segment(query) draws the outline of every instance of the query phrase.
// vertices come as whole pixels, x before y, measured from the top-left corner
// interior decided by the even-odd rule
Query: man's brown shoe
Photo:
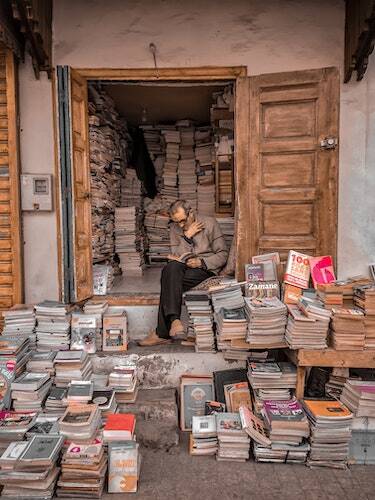
[[[176,337],[177,336],[184,336],[184,328],[182,322],[178,319],[172,321],[171,326],[169,333],[172,338]]]
[[[154,346],[158,345],[169,344],[171,343],[171,339],[165,339],[158,336],[155,331],[151,331],[148,336],[144,339],[140,340],[138,343],[139,346],[145,346],[143,347],[150,346]]]

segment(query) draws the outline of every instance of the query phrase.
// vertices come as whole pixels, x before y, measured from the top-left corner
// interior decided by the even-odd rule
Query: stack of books
[[[92,363],[86,351],[59,351],[54,359],[55,373],[55,385],[58,387],[67,387],[72,380],[90,380],[92,372]]]
[[[332,310],[331,335],[333,347],[337,350],[363,350],[365,346],[365,325],[364,320],[365,318],[363,313],[360,309],[352,308],[338,308],[334,307]]]
[[[117,403],[119,404],[123,403],[132,403],[136,401],[138,390],[138,384],[137,367],[134,365],[127,365],[123,366],[115,366],[112,372],[110,373],[108,383],[108,387],[114,390]]]
[[[165,148],[166,154],[163,171],[163,186],[161,190],[161,195],[164,202],[169,205],[178,198],[178,175],[177,177],[178,162],[180,155],[180,143],[181,141],[180,132],[176,130],[166,128],[162,130],[166,147]]]
[[[35,424],[37,413],[33,412],[2,411],[0,414],[0,451],[4,451],[10,443],[16,441],[18,442],[23,440],[26,434]]]
[[[119,207],[115,209],[115,233],[116,251],[119,256],[121,270],[124,275],[142,275],[145,266],[144,255],[144,241],[142,227],[142,214],[138,208],[133,207]]]
[[[136,420],[135,415],[130,413],[117,413],[115,414],[109,414],[105,425],[103,429],[103,439],[105,443],[120,441],[125,441],[134,439]]]
[[[34,435],[42,435],[59,436],[59,427],[58,423],[59,417],[55,415],[49,415],[45,413],[39,413],[37,416],[33,426],[26,432],[26,437],[29,441]]]
[[[273,345],[279,345],[284,343],[285,330],[287,318],[287,307],[276,297],[258,299],[254,299],[246,297],[245,302],[246,309],[249,321],[246,339],[252,346],[263,345],[272,348]]]
[[[165,158],[164,143],[162,139],[160,126],[146,125],[141,125],[140,127],[143,131],[143,133],[148,152],[152,161],[154,165],[156,176],[156,185],[159,191],[162,184],[162,177],[164,166]]]
[[[209,294],[204,292],[191,290],[184,294],[184,300],[189,317],[189,328],[188,335],[195,336],[195,347],[197,352],[215,352],[215,338],[213,320],[213,313]]]
[[[49,415],[56,415],[60,417],[65,413],[68,403],[66,398],[68,389],[67,387],[60,387],[52,386],[52,387],[45,402],[45,406],[44,411]]]
[[[37,351],[64,350],[68,350],[70,345],[70,324],[71,316],[70,314],[71,306],[55,301],[47,300],[36,305],[35,310],[37,322],[36,334],[37,338]]]
[[[178,174],[179,198],[187,200],[191,207],[195,210],[197,209],[197,183],[196,164],[194,148],[195,143],[194,136],[194,128],[190,126],[179,127],[181,139],[179,154],[180,152],[180,158],[178,162]]]
[[[357,417],[375,417],[375,381],[369,381],[355,380],[348,378],[343,389],[340,399],[353,413]]]
[[[32,351],[26,366],[27,371],[37,373],[45,373],[49,374],[52,380],[54,376],[55,372],[54,365],[54,359],[56,355],[56,351],[44,352],[40,352]]]
[[[309,443],[305,441],[298,446],[280,443],[272,443],[272,447],[267,447],[255,442],[253,450],[255,460],[258,462],[287,463],[305,463],[310,449]]]
[[[0,478],[0,482],[4,487],[1,494],[2,498],[10,499],[19,498],[25,499],[27,498],[44,499],[48,500],[53,498],[56,483],[59,473],[59,469],[57,463],[63,443],[63,438],[59,436],[52,436],[36,435],[29,441],[11,443],[3,454],[0,459],[1,469]]]
[[[190,440],[189,451],[191,455],[216,455],[218,449],[218,445],[216,421],[216,414],[200,416],[192,416],[192,432],[190,436]]]
[[[27,362],[29,357],[29,337],[21,335],[19,333],[12,335],[1,335],[0,340],[0,374],[1,380],[0,403],[0,409],[6,409],[10,407],[11,397],[11,382],[24,371]]]
[[[310,442],[311,449],[307,464],[310,466],[324,466],[336,468],[345,468],[347,463],[349,447],[349,442],[351,438],[351,428],[353,417],[352,413],[339,401],[313,400],[304,399],[303,406],[309,419],[311,431]]]
[[[107,457],[101,440],[97,442],[85,445],[79,444],[72,442],[63,454],[61,462],[61,474],[58,480],[56,494],[58,498],[95,498],[100,499],[103,493],[107,469]]]
[[[28,336],[30,341],[30,349],[36,349],[36,336],[35,332],[36,320],[35,313],[33,305],[18,304],[7,310],[2,312],[4,320],[4,327],[1,335],[11,335],[19,333],[25,336]]]
[[[138,178],[136,171],[128,166],[126,170],[126,174],[121,180],[121,196],[120,207],[135,207],[142,210],[143,190],[142,182]]]
[[[72,313],[71,324],[71,339],[70,350],[81,350],[85,351],[89,354],[95,353],[98,345],[101,345],[101,334],[102,320],[100,315],[100,319],[97,314],[91,315],[78,311]]]
[[[285,338],[288,344],[291,349],[323,349],[327,347],[327,343],[328,325],[327,321],[320,321],[314,318],[307,316],[297,305],[289,304],[288,309],[289,315],[285,334]]]
[[[364,321],[365,329],[365,348],[375,348],[375,286],[372,282],[371,284],[364,285],[354,288],[354,301],[355,305],[363,311],[365,315]]]
[[[65,412],[59,422],[60,434],[69,440],[83,442],[93,439],[96,435],[101,422],[101,413],[97,405],[91,404],[72,404],[67,407]]]
[[[91,380],[81,381],[76,381],[74,380],[70,382],[66,396],[66,398],[68,405],[74,403],[87,403],[91,401],[93,394],[93,383]]]
[[[275,401],[273,400],[280,401],[289,401],[292,397],[290,389],[279,389],[270,388],[266,389],[253,389],[253,405],[255,410],[257,414],[261,413],[263,409],[264,402],[268,400]]]
[[[248,377],[250,384],[253,389],[295,389],[297,380],[296,369],[292,363],[286,362],[266,362],[262,363],[256,362],[248,362]]]
[[[248,324],[248,319],[244,307],[234,308],[227,308],[223,307],[217,312],[215,312],[215,320],[217,328],[217,334],[218,348],[223,349],[230,348],[230,342],[233,340],[245,340]]]
[[[349,368],[333,368],[329,376],[329,380],[325,383],[325,393],[328,397],[332,397],[334,399],[340,399],[342,392],[346,382],[349,377]]]
[[[231,247],[234,236],[235,224],[234,217],[230,217],[228,216],[224,217],[220,216],[221,217],[217,217],[217,221],[220,227],[222,233],[224,237],[228,251]]]
[[[241,421],[239,413],[230,413],[226,412],[216,414],[218,445],[217,460],[222,461],[233,461],[242,462],[246,461],[249,457],[250,437],[242,427]]]
[[[232,309],[237,309],[243,307],[245,305],[240,284],[234,281],[230,285],[223,287],[218,286],[218,289],[212,289],[211,293],[211,297],[214,310],[215,313],[219,313],[221,308]]]
[[[96,328],[98,329],[95,336],[95,343],[96,351],[102,351],[102,338],[101,331],[103,324],[103,316],[108,308],[108,302],[104,301],[98,302],[90,300],[84,304],[83,309],[84,314],[90,317],[96,319]]]
[[[340,285],[333,282],[334,283],[320,284],[317,285],[317,295],[324,304],[325,308],[329,309],[334,306],[342,306],[344,301],[343,289]]]
[[[215,212],[215,195],[214,172],[214,168],[213,164],[214,158],[214,152],[212,142],[212,131],[211,127],[199,127],[195,133],[195,157],[197,165],[198,181],[197,191],[198,201],[198,213],[203,215],[214,216]]]
[[[170,219],[168,213],[167,208],[164,204],[160,196],[158,196],[152,200],[150,199],[146,199],[145,204],[145,215],[144,222],[147,238],[147,251],[148,263],[151,265],[156,265],[167,261],[167,257],[170,252],[169,223]]]
[[[309,423],[301,405],[295,398],[288,401],[266,400],[264,402],[262,411],[269,430],[269,437],[272,442],[294,446],[298,446],[302,443],[303,439],[309,437]]]
[[[13,402],[13,408],[17,411],[41,411],[43,404],[52,385],[52,381],[48,373],[34,373],[26,372],[13,381],[11,385],[11,395]]]

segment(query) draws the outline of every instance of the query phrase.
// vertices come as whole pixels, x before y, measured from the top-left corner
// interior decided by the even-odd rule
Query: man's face
[[[187,212],[181,207],[177,209],[177,210],[171,217],[172,221],[178,224],[184,231],[188,229],[193,221],[194,221],[194,216],[192,211]]]

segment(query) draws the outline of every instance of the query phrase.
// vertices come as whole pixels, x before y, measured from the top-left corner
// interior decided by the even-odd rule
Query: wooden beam
[[[360,368],[375,368],[375,350],[373,349],[358,351],[353,350],[349,351],[340,351],[330,348],[323,350],[309,350],[303,349],[296,351],[296,364],[299,366],[310,367],[314,366],[323,367],[337,367]]]

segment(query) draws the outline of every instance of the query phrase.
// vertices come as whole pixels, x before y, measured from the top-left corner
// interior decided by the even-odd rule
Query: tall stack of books
[[[46,300],[46,301],[39,303],[35,306],[35,310],[37,322],[36,334],[37,338],[37,351],[64,350],[68,350],[70,343],[70,334],[71,306],[55,301]]]
[[[180,155],[180,141],[181,143],[180,131],[173,129],[163,128],[162,132],[166,146],[165,150],[166,154],[163,172],[163,187],[161,190],[161,195],[164,202],[169,205],[178,198],[178,177],[177,173],[178,167],[178,162]]]
[[[251,345],[263,344],[270,348],[274,345],[282,344],[284,341],[285,329],[287,318],[287,307],[276,297],[257,299],[247,298],[244,300],[249,321],[246,339]]]
[[[63,438],[59,436],[52,436],[36,435],[29,441],[17,442],[11,443],[1,457],[0,462],[2,470],[0,477],[0,483],[4,485],[1,495],[5,499],[24,498],[44,499],[48,500],[53,498],[56,483],[59,473],[59,469],[57,463],[63,443]]]
[[[215,413],[211,415],[199,416],[192,416],[192,432],[190,435],[190,440],[189,451],[191,455],[216,455],[218,448],[216,418]]]
[[[354,301],[355,305],[363,311],[365,315],[364,321],[365,327],[365,348],[375,348],[375,283],[354,287]]]
[[[230,413],[226,412],[216,414],[218,445],[217,460],[222,461],[229,461],[244,462],[249,458],[250,438],[248,434],[243,430],[239,413]]]
[[[59,351],[54,359],[55,373],[55,385],[58,387],[67,387],[72,380],[90,380],[92,372],[92,363],[86,351]]]
[[[306,412],[310,423],[311,429],[310,443],[311,449],[307,464],[310,466],[323,466],[337,468],[345,468],[347,463],[349,448],[349,443],[351,436],[351,428],[353,417],[352,413],[339,401],[313,400],[304,399],[303,406]]]
[[[225,240],[228,250],[231,248],[232,242],[234,237],[235,225],[234,217],[228,217],[230,216],[223,217],[221,216],[216,218],[219,225]]]
[[[181,140],[179,154],[180,152],[180,158],[178,162],[178,174],[179,196],[180,199],[185,199],[195,211],[197,208],[197,184],[196,165],[194,149],[194,127],[179,127]]]
[[[65,498],[69,499],[74,498],[101,498],[103,493],[107,469],[107,456],[104,450],[103,443],[99,441],[91,444],[78,444],[72,441],[63,454],[61,462],[61,474],[58,480],[56,493],[58,498]]]
[[[30,344],[30,349],[36,349],[36,338],[35,331],[36,321],[34,307],[33,305],[18,304],[6,311],[2,312],[4,320],[4,327],[1,335],[11,335],[19,333],[29,336]]]
[[[215,319],[218,337],[217,338],[219,349],[224,349],[230,348],[230,344],[232,340],[245,340],[248,323],[248,319],[244,307],[234,308],[227,308],[223,307],[217,312],[215,312]]]
[[[144,268],[144,246],[142,230],[141,212],[134,206],[130,207],[119,207],[115,209],[115,229],[116,251],[119,256],[121,270],[124,275],[142,275]]]
[[[162,138],[161,133],[160,126],[144,125],[139,128],[143,128],[144,137],[148,152],[152,161],[154,165],[156,176],[156,185],[159,192],[162,185],[162,179],[165,159],[164,142]]]
[[[41,373],[34,373],[26,372],[13,381],[11,385],[11,395],[13,402],[13,408],[17,411],[42,411],[42,407],[52,384],[49,374]]]
[[[136,401],[138,390],[138,382],[137,369],[136,365],[127,365],[123,366],[115,366],[112,372],[110,373],[108,383],[108,387],[114,390],[117,403],[119,404],[123,403],[132,403]]]
[[[184,294],[184,300],[189,317],[189,331],[188,333],[195,337],[195,347],[197,352],[215,352],[215,339],[212,308],[209,294],[204,292],[191,290]]]
[[[167,208],[161,197],[158,196],[152,200],[150,199],[145,199],[145,216],[144,221],[147,238],[147,255],[149,264],[159,264],[167,261],[167,257],[170,252],[169,223],[170,219],[168,213]]]
[[[370,381],[354,380],[350,378],[346,380],[340,399],[353,413],[357,417],[375,417],[375,381]]]
[[[198,203],[198,213],[203,215],[214,216],[215,210],[215,188],[214,179],[213,156],[214,154],[212,142],[212,131],[211,127],[198,127],[195,132],[195,159],[197,163],[198,183],[197,189]]]
[[[328,325],[327,321],[320,321],[314,318],[308,316],[296,305],[291,304],[287,306],[289,313],[285,336],[287,343],[291,349],[300,349],[304,348],[309,349],[323,349],[327,347],[327,341]]]
[[[365,331],[364,314],[360,309],[350,308],[338,308],[334,307],[332,310],[331,335],[333,346],[336,350],[363,350],[365,346]]]
[[[143,189],[142,182],[138,178],[136,171],[134,169],[127,167],[125,176],[121,180],[121,194],[120,207],[135,207],[142,210],[143,204]]]

